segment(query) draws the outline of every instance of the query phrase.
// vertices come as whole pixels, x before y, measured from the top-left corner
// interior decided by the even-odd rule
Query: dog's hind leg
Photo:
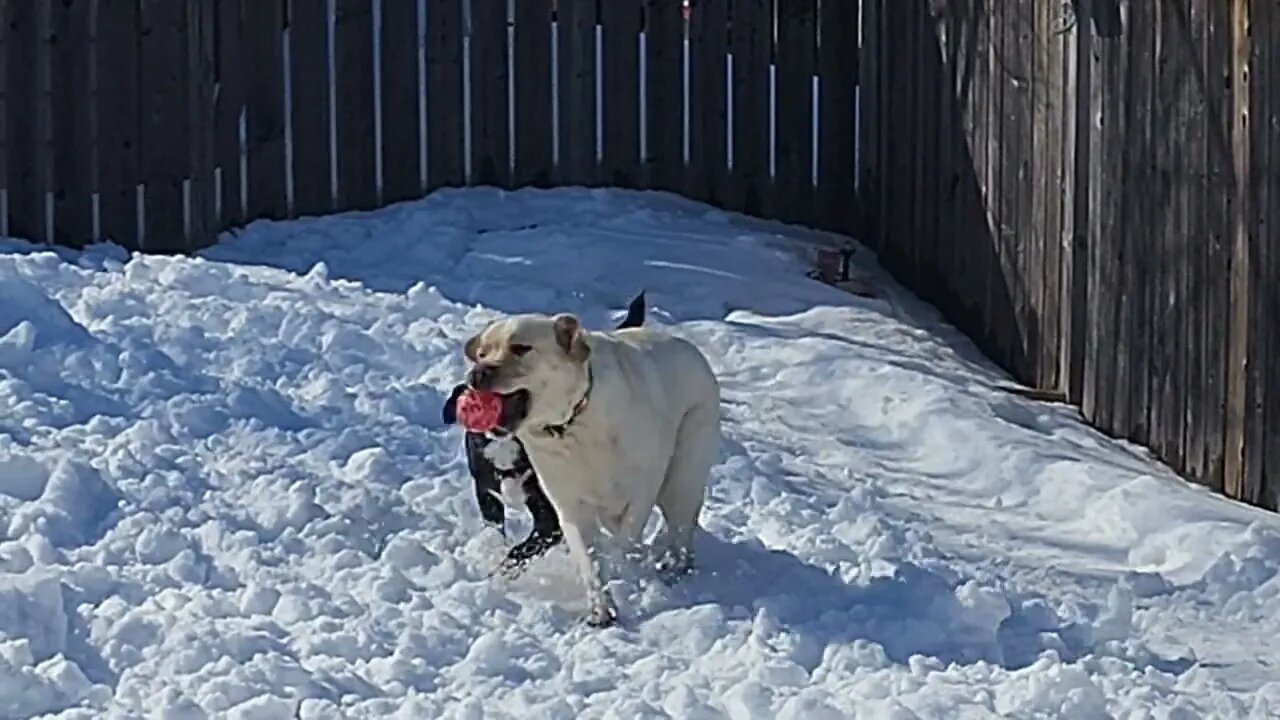
[[[659,572],[672,577],[688,573],[693,567],[693,537],[705,499],[710,470],[718,458],[720,438],[719,411],[718,403],[709,402],[690,409],[682,419],[678,431],[673,454],[657,497],[657,504],[663,515],[664,527],[661,533],[655,540],[656,549],[662,554],[659,563]]]

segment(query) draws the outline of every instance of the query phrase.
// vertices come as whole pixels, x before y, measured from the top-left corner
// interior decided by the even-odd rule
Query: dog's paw
[[[529,564],[529,560],[516,557],[507,556],[500,563],[493,573],[507,580],[515,580],[522,576],[527,569]]]
[[[669,550],[659,557],[656,564],[656,570],[660,580],[669,585],[677,582],[691,574],[694,569],[692,552],[679,550]]]
[[[616,608],[609,604],[593,606],[584,619],[585,623],[588,627],[595,629],[602,629],[615,626],[618,620]]]

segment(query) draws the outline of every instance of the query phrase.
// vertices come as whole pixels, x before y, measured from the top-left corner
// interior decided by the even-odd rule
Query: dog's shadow
[[[1065,662],[1099,650],[1107,640],[1087,627],[1064,622],[1044,610],[1043,598],[999,593],[987,596],[956,593],[964,579],[950,580],[938,572],[910,563],[899,563],[892,574],[851,583],[786,551],[767,548],[757,540],[728,541],[709,533],[700,533],[696,541],[697,571],[674,585],[662,586],[655,578],[640,578],[642,584],[658,591],[648,593],[633,586],[629,594],[629,625],[642,634],[647,623],[660,622],[663,614],[713,604],[729,622],[766,623],[768,633],[786,634],[812,667],[822,661],[826,649],[866,641],[882,647],[886,661],[905,665],[914,656],[929,657],[945,666],[986,661],[1012,670],[1030,665],[1047,649],[1053,648]],[[1189,660],[1160,658],[1145,652],[1125,656],[1131,663],[1178,674],[1192,665]],[[1111,644],[1104,652],[1124,655]]]

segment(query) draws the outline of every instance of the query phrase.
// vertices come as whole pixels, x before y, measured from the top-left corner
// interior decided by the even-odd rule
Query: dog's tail
[[[644,290],[641,290],[637,296],[633,299],[629,305],[627,314],[616,329],[634,328],[642,326],[645,320],[646,310],[646,295]]]

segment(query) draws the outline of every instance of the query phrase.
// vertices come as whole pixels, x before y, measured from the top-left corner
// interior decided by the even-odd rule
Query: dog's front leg
[[[592,627],[601,628],[613,625],[617,619],[616,608],[605,586],[602,563],[596,545],[599,535],[599,522],[592,509],[578,502],[570,512],[562,512],[560,519],[565,542],[587,589],[588,610],[586,621]]]

